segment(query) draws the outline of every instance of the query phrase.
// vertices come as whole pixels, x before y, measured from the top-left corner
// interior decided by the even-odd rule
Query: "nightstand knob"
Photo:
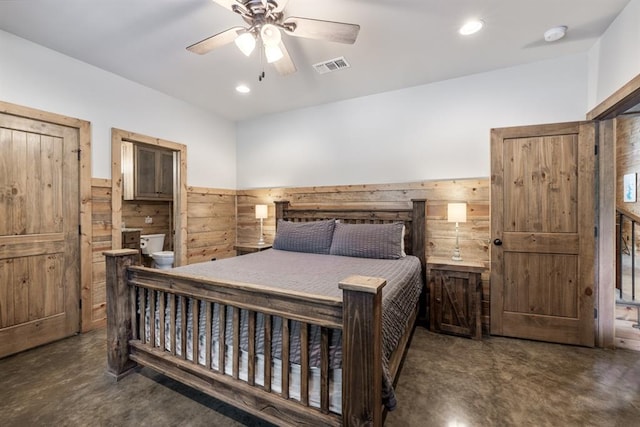
[[[502,244],[502,241],[500,239],[496,239],[493,241],[494,245],[499,246],[503,245]]]

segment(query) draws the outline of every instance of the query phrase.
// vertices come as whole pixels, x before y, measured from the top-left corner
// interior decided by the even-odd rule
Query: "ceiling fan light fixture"
[[[267,61],[267,63],[273,63],[281,59],[284,55],[282,51],[279,47],[278,45],[269,45],[265,44],[264,48],[265,52],[265,56]]]
[[[260,34],[263,42],[265,46],[276,46],[276,47],[280,44],[281,40],[281,34],[279,28],[272,24],[264,24],[260,30]]]
[[[474,20],[470,20],[465,23],[459,30],[460,35],[470,35],[475,33],[479,31],[483,28],[484,24],[483,20],[475,19]]]
[[[255,48],[256,44],[256,40],[253,34],[249,32],[244,32],[238,36],[234,41],[236,45],[243,54],[249,57]]]

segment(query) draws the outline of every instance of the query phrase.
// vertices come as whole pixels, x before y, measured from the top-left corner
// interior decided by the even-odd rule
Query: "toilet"
[[[140,246],[142,254],[149,256],[153,259],[155,267],[159,269],[169,269],[173,267],[174,257],[174,251],[163,251],[165,234],[149,234],[149,235],[140,235]]]
[[[170,269],[173,267],[174,257],[174,251],[158,251],[160,252],[155,252],[151,254],[157,268],[160,269]]]

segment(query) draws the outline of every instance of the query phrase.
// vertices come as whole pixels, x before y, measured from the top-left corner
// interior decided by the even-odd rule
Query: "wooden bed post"
[[[279,219],[284,219],[284,212],[289,209],[290,205],[290,201],[275,201],[275,225],[277,229],[277,224]]]
[[[127,374],[137,364],[129,359],[129,342],[132,338],[132,327],[131,292],[127,283],[127,266],[135,265],[139,255],[139,251],[132,249],[121,249],[103,252],[106,258],[106,293],[107,315],[107,371],[118,380]]]
[[[426,265],[425,237],[426,235],[425,231],[426,225],[425,221],[426,213],[426,199],[412,199],[412,209],[413,209],[411,226],[412,228],[412,245],[413,255],[419,258],[421,263],[424,275]]]
[[[382,426],[382,289],[386,284],[386,280],[379,278],[356,276],[351,276],[339,283],[339,288],[343,290],[343,366],[348,368],[343,369],[342,416],[344,426]]]

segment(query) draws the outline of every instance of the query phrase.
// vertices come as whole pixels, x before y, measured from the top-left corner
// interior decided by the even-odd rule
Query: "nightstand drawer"
[[[140,235],[141,235],[139,231],[134,231],[136,232],[123,232],[122,235],[122,239],[123,245],[126,244],[136,244],[140,245]]]

